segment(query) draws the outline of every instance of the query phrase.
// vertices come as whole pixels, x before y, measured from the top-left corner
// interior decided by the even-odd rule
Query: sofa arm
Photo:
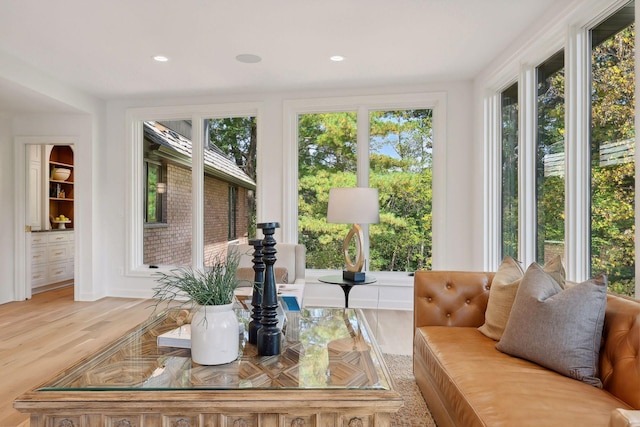
[[[612,411],[610,420],[609,427],[640,427],[640,410],[627,410],[619,408],[613,411]]]
[[[489,290],[494,274],[487,272],[435,271],[422,270],[415,273],[414,280],[414,329],[423,326],[455,326],[478,327],[484,323],[484,315],[487,305]]]

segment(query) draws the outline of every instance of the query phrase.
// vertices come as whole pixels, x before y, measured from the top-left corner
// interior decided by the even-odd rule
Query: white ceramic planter
[[[199,306],[194,314],[191,324],[191,354],[193,362],[203,365],[218,365],[232,362],[238,358],[239,350],[239,324],[233,308],[233,304],[225,305]]]

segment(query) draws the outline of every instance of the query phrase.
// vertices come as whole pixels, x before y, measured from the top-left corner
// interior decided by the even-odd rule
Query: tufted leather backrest
[[[603,388],[636,409],[640,409],[640,300],[636,300],[612,295],[608,295],[603,334],[602,346],[600,352],[600,377],[603,384]]]
[[[487,305],[490,286],[495,273],[481,272],[439,271],[430,271],[422,270],[416,272],[414,278],[414,328],[425,326],[457,326],[480,327],[484,322],[484,315]]]

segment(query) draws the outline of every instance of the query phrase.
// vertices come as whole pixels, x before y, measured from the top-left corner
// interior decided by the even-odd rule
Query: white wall
[[[13,201],[14,197],[13,182],[14,171],[13,164],[14,155],[11,132],[11,122],[9,118],[0,116],[0,202],[0,217],[3,225],[0,229],[0,304],[14,300],[14,260],[13,253],[15,228],[11,226],[14,222],[14,211],[12,202],[7,203],[7,201]]]

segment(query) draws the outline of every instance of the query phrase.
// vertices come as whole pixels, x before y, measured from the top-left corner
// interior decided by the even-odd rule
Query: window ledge
[[[148,229],[155,228],[168,228],[170,224],[166,223],[144,223],[144,228],[150,228]]]

